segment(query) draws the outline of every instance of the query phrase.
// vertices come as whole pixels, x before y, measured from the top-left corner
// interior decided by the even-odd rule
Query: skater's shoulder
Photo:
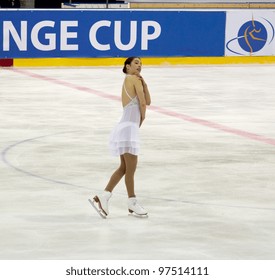
[[[125,77],[125,81],[133,82],[134,83],[140,80],[138,76],[136,75],[128,75],[128,73]]]

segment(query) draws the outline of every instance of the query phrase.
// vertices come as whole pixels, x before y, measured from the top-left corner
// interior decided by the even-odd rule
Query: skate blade
[[[148,214],[141,215],[137,214],[134,212],[130,213],[132,212],[128,213],[128,217],[129,216],[141,219],[147,219],[149,217]]]
[[[90,199],[88,199],[88,200],[93,207],[100,216],[101,218],[106,219],[106,215],[100,210],[96,207],[94,203],[96,203]]]

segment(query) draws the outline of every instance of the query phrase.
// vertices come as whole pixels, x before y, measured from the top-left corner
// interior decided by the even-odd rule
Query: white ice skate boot
[[[112,195],[112,193],[107,191],[103,191],[105,192],[100,195],[96,196],[93,199],[93,201],[89,199],[88,200],[98,213],[102,218],[106,218],[109,213],[108,208],[108,202]]]
[[[147,213],[148,214],[146,210],[138,203],[136,197],[132,197],[128,199],[128,209],[131,214],[136,214],[136,216],[145,217],[147,217]]]

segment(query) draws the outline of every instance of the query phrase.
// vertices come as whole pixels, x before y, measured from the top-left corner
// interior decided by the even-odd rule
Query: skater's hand
[[[146,117],[142,118],[141,116],[140,122],[140,126],[139,126],[140,128],[142,124],[145,118]]]
[[[141,73],[137,73],[136,75],[142,83],[143,87],[147,87],[147,85],[145,81],[141,75],[139,74]]]

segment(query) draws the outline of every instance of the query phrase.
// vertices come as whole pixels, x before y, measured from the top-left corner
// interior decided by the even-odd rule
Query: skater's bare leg
[[[109,214],[108,207],[108,202],[112,195],[112,192],[115,187],[124,175],[125,173],[126,167],[125,162],[123,156],[121,156],[120,159],[121,160],[119,168],[114,172],[109,181],[103,193],[94,197],[92,202],[90,199],[89,201],[96,210],[100,215],[103,218],[107,218],[105,217]]]
[[[109,181],[105,189],[105,191],[112,192],[115,187],[119,182],[125,174],[126,170],[126,166],[125,161],[123,155],[121,155],[120,158],[120,165],[118,169],[114,172]]]
[[[125,182],[127,190],[128,195],[129,199],[131,197],[135,197],[134,184],[134,177],[137,165],[138,157],[134,155],[127,153],[126,153],[123,155],[126,167],[125,178]]]
[[[147,212],[137,201],[134,189],[134,177],[137,165],[138,159],[138,157],[134,155],[126,153],[125,155],[124,153],[124,158],[126,166],[125,181],[129,199],[128,200],[128,208],[130,213],[134,213],[138,215],[139,216],[146,216],[147,218]]]

